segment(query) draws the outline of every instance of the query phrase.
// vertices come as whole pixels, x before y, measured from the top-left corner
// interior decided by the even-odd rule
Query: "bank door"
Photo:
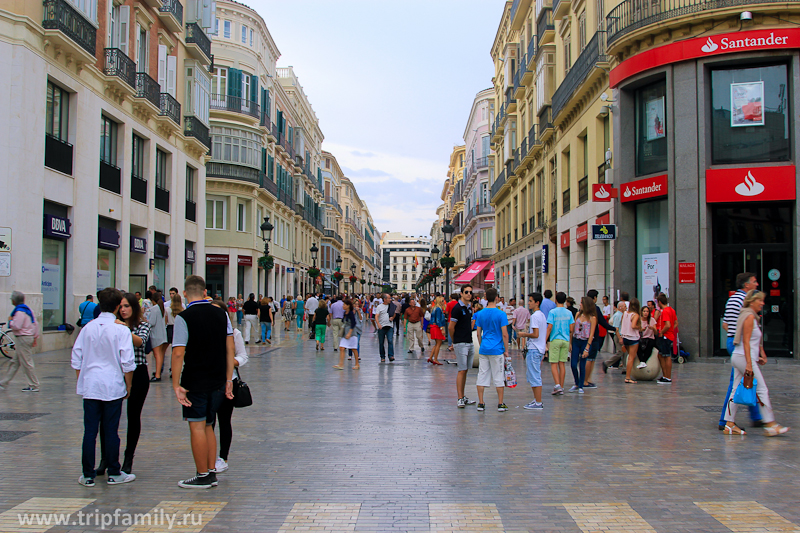
[[[714,273],[718,281],[723,282],[723,286],[717,286],[715,293],[715,309],[717,318],[724,314],[724,306],[730,291],[735,290],[735,278],[739,272],[752,272],[756,274],[759,284],[759,289],[766,294],[762,320],[764,347],[768,356],[793,357],[793,329],[794,319],[792,279],[792,260],[790,251],[779,245],[747,245],[742,249],[726,251],[717,254],[718,270]],[[719,328],[717,338],[721,339],[726,333]],[[724,344],[719,344],[720,351],[724,349]]]

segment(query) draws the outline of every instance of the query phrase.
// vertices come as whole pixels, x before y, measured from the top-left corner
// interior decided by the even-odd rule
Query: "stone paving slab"
[[[219,475],[220,486],[208,491],[185,491],[176,482],[194,473],[187,429],[169,383],[152,383],[143,412],[143,431],[133,468],[138,480],[123,486],[109,486],[103,481],[91,489],[79,486],[82,408],[67,350],[37,355],[35,361],[43,389],[39,394],[23,394],[19,377],[0,395],[0,432],[27,432],[12,442],[0,442],[0,519],[17,517],[15,508],[50,497],[53,514],[63,503],[71,512],[104,513],[146,513],[171,501],[181,509],[209,505],[216,511],[198,532],[276,532],[301,515],[295,506],[358,505],[357,515],[326,517],[331,531],[388,532],[436,530],[481,516],[497,531],[580,533],[585,515],[572,516],[592,504],[618,504],[617,513],[607,525],[607,531],[622,531],[633,522],[644,531],[725,533],[742,524],[721,520],[726,508],[702,508],[694,502],[718,502],[753,506],[762,528],[797,528],[800,523],[797,441],[800,422],[800,365],[767,365],[764,370],[778,421],[795,428],[786,436],[769,440],[753,429],[744,437],[724,436],[716,427],[730,370],[723,364],[675,365],[673,386],[665,387],[651,382],[625,386],[618,370],[593,376],[599,387],[582,395],[544,396],[545,411],[532,412],[521,409],[532,398],[520,352],[512,350],[519,386],[505,391],[509,412],[455,408],[455,366],[434,367],[406,350],[403,337],[396,341],[396,356],[404,365],[379,364],[376,336],[368,330],[362,337],[361,370],[333,371],[339,355],[329,348],[319,353],[305,336],[277,331],[273,346],[249,345],[250,361],[244,370],[256,404],[233,414],[234,435],[229,471]],[[57,533],[100,530],[77,525],[53,526],[46,531]],[[475,370],[468,374],[467,395],[475,399]],[[553,385],[546,363],[542,373],[546,393]],[[487,390],[487,405],[496,404],[496,392]],[[13,521],[6,530],[22,531]],[[123,415],[121,438],[127,424]]]

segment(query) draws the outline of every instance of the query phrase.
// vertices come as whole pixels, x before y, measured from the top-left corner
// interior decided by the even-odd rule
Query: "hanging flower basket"
[[[315,278],[320,275],[320,270],[316,268],[308,268],[307,273],[310,277]]]
[[[344,275],[340,272],[336,272],[333,274],[333,278],[338,282],[341,281],[344,277]]]
[[[266,270],[270,270],[274,268],[274,258],[268,255],[267,256],[263,256],[258,259],[257,264],[258,262],[258,267],[262,268]]]
[[[456,262],[454,257],[444,257],[440,259],[440,264],[442,268],[451,268],[455,265],[455,261]]]
[[[429,275],[432,277],[437,277],[442,274],[442,269],[438,267],[435,267],[430,270]]]
[[[356,282],[358,279],[358,277],[354,275],[352,275],[348,278],[351,283],[352,283]]]
[[[360,278],[360,282],[363,286],[366,282],[366,280],[362,278],[361,280]]]

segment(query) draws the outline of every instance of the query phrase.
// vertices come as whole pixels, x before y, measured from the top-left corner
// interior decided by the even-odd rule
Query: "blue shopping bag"
[[[756,406],[758,402],[758,399],[756,391],[757,387],[757,381],[754,377],[751,389],[744,386],[744,379],[740,381],[739,385],[737,387],[732,400],[734,403],[747,406]]]

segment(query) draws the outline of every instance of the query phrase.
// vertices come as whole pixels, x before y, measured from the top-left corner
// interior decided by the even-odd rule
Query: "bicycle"
[[[5,357],[9,359],[13,359],[10,350],[15,350],[16,348],[13,338],[9,335],[10,329],[4,331],[0,329],[0,353]],[[0,327],[4,326],[6,323],[1,321]]]

